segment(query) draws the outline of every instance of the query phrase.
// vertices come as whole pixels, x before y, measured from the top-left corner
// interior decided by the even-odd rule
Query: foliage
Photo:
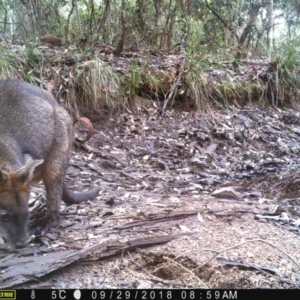
[[[7,60],[8,55],[7,53],[0,51],[0,79],[11,78],[15,76],[16,71],[13,66],[12,62],[8,59]]]
[[[136,107],[136,99],[149,99],[158,100],[163,99],[163,94],[167,92],[169,85],[165,83],[164,79],[168,81],[167,74],[163,74],[162,70],[157,70],[146,66],[145,64],[141,65],[137,62],[133,62],[129,73],[122,77],[121,82],[121,86],[120,97],[124,99],[124,103],[125,103],[132,107]]]
[[[269,2],[263,3],[259,1],[206,0],[202,1],[190,0],[156,0],[152,1],[140,0],[125,1],[126,47],[139,46],[149,47],[154,50],[163,49],[171,50],[179,45],[184,49],[190,51],[198,51],[198,47],[205,45],[208,49],[212,46],[230,49],[236,47],[247,48],[249,52],[260,53],[262,46],[267,43],[268,26],[269,22],[267,12],[272,9],[276,34],[277,39],[289,38],[298,36],[300,22],[298,16],[299,7],[296,1],[276,1],[273,8]],[[116,45],[120,36],[122,0],[100,0],[86,1],[74,0],[70,1],[60,0],[52,1],[46,0],[38,1],[2,0],[0,5],[4,9],[0,10],[1,28],[3,33],[10,36],[25,39],[25,42],[32,41],[47,33],[56,34],[72,42],[80,37],[84,37],[91,42],[98,40]]]
[[[298,104],[300,96],[300,46],[299,42],[295,42],[293,46],[289,45],[282,48],[282,54],[278,53],[275,57],[272,70],[272,76],[267,77],[268,85],[267,96],[271,105],[277,105],[292,104],[295,108]]]
[[[256,83],[250,80],[243,80],[237,77],[233,79],[230,71],[226,62],[218,61],[216,56],[213,60],[210,55],[203,55],[202,57],[196,56],[189,57],[186,66],[187,70],[186,81],[186,89],[185,98],[195,102],[195,104],[198,110],[203,111],[209,110],[212,103],[216,104],[218,106],[226,106],[231,103],[237,103],[241,104],[245,102],[254,102],[258,100],[262,93],[260,86]]]
[[[81,109],[90,109],[92,108],[96,111],[100,111],[103,106],[111,108],[119,106],[118,97],[118,92],[120,87],[119,78],[117,74],[111,70],[111,68],[98,59],[94,60],[88,61],[78,64],[75,70],[76,72],[69,84],[67,99],[67,105],[75,109],[75,113],[78,114]]]
[[[4,45],[4,49],[0,54],[0,77],[21,77],[30,82],[39,83],[43,75],[52,67],[38,47],[39,39],[46,34],[53,34],[72,45],[69,50],[70,56],[76,56],[74,68],[68,81],[65,98],[68,104],[78,110],[78,107],[91,107],[98,110],[103,106],[116,107],[118,100],[123,105],[128,104],[136,96],[164,101],[169,94],[177,76],[176,72],[166,74],[164,69],[156,69],[146,64],[142,66],[137,59],[130,67],[130,71],[121,76],[100,60],[96,49],[92,55],[91,51],[95,44],[105,44],[115,49],[113,53],[116,58],[125,52],[133,49],[142,51],[146,50],[153,56],[165,53],[182,53],[186,57],[182,82],[172,90],[172,101],[179,98],[200,109],[207,109],[210,103],[226,105],[231,102],[254,101],[266,97],[271,104],[285,103],[294,104],[299,97],[299,24],[299,4],[295,1],[282,0],[266,2],[254,0],[249,1],[239,0],[155,0],[151,1],[141,0],[71,0],[43,0],[39,1],[1,0],[0,5],[0,48]],[[264,91],[258,89],[258,82],[230,77],[231,64],[237,66],[245,57],[252,58],[269,58],[273,65],[268,76],[259,79],[268,86]],[[23,44],[22,50],[8,51],[7,45]],[[220,74],[214,74],[216,68]]]

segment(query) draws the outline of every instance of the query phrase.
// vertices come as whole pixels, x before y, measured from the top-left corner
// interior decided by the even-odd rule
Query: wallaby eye
[[[4,210],[2,211],[0,211],[0,215],[1,221],[9,221],[10,220],[10,216],[8,212]]]

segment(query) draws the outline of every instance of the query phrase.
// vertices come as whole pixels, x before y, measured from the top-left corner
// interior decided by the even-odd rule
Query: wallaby
[[[31,84],[15,79],[10,80],[0,80],[0,236],[12,249],[25,247],[29,237],[28,232],[36,234],[44,234],[52,227],[59,223],[60,213],[60,203],[61,199],[68,204],[78,203],[96,197],[99,191],[98,186],[87,192],[73,193],[63,184],[70,154],[70,149],[73,142],[73,132],[72,119],[66,110],[58,104],[52,94]],[[47,211],[42,220],[28,230],[28,221],[29,217],[28,202],[30,190],[30,183],[42,180],[45,186],[47,199]]]

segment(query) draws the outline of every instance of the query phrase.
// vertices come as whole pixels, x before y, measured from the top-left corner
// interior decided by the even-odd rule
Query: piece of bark
[[[8,254],[8,258],[9,259],[5,258],[0,261],[0,288],[10,288],[17,285],[33,280],[37,280],[41,277],[49,273],[62,268],[68,265],[85,257],[90,253],[98,250],[107,245],[107,242],[87,247],[82,249],[78,251],[74,250],[69,250],[44,254],[33,256],[20,256],[20,253]]]

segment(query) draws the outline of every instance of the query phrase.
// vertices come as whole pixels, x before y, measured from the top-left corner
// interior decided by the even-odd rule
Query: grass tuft
[[[99,113],[102,108],[106,107],[110,109],[115,109],[121,105],[120,101],[118,101],[119,96],[120,82],[119,76],[107,65],[99,59],[84,62],[76,66],[74,75],[69,78],[68,91],[66,99],[67,105],[70,109],[72,107],[76,114],[80,114],[81,110],[87,111],[92,110]]]

